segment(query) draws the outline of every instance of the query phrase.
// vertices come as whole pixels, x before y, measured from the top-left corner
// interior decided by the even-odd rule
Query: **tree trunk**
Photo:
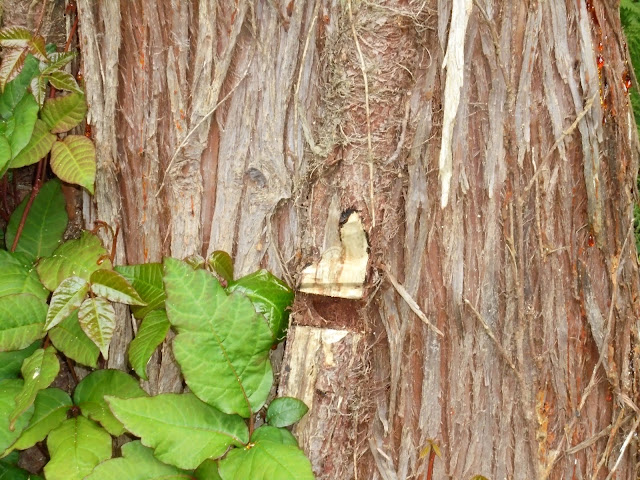
[[[293,357],[326,379],[310,393],[312,407],[301,438],[319,479],[427,479],[428,458],[419,454],[432,441],[440,447],[432,478],[467,479],[480,474],[492,479],[593,478],[636,478],[638,410],[638,276],[632,224],[637,166],[637,133],[625,88],[631,73],[615,0],[568,1],[431,0],[411,2],[241,0],[172,2],[78,0],[84,76],[99,164],[96,196],[85,218],[122,226],[117,261],[133,264],[224,249],[233,254],[238,275],[264,266],[296,286],[302,270],[339,242],[340,217],[358,210],[370,243],[367,279],[362,300],[298,293],[292,318],[294,325],[344,331],[350,346],[319,347],[323,357],[303,356],[309,342],[289,341],[280,391],[291,391]],[[182,384],[166,342],[152,364],[149,391],[176,391]],[[125,367],[124,346],[134,328],[124,311],[117,340],[111,347],[112,367]]]

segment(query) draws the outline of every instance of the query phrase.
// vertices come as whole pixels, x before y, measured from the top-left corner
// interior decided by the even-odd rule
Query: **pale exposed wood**
[[[355,478],[354,452],[356,448],[359,405],[364,400],[359,396],[363,394],[354,383],[360,380],[365,372],[364,357],[366,346],[363,335],[354,332],[301,326],[293,326],[289,332],[278,392],[280,396],[291,396],[303,400],[309,408],[307,415],[294,427],[293,431],[301,446],[310,457],[313,470],[319,479]]]

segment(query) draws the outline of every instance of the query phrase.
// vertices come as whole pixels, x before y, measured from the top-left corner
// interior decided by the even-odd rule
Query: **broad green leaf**
[[[112,302],[124,303],[130,305],[145,305],[145,303],[140,297],[138,293],[128,280],[114,270],[97,270],[90,276],[91,290],[94,294],[104,297]]]
[[[39,72],[39,61],[31,55],[27,55],[23,67],[18,76],[6,85],[4,91],[0,96],[0,114],[3,118],[7,119],[11,117],[16,106],[22,99],[26,93],[31,81]]]
[[[273,374],[268,356],[272,341],[271,333],[263,317],[257,314],[252,303],[244,295],[235,293],[227,296],[217,280],[205,270],[194,271],[186,264],[173,259],[165,259],[165,284],[167,295],[166,305],[169,321],[179,332],[173,342],[174,356],[180,365],[186,382],[191,390],[202,400],[229,414],[236,413],[246,418],[261,408],[266,400],[272,384]]]
[[[15,251],[25,253],[32,261],[38,258],[51,255],[59,246],[68,222],[68,218],[65,205],[65,201],[59,180],[50,180],[41,187],[31,206]],[[8,245],[13,244],[28,198],[25,198],[12,214],[6,232],[6,241]]]
[[[130,343],[128,352],[129,362],[136,372],[142,379],[147,380],[146,367],[155,350],[164,340],[170,327],[165,310],[157,310],[149,313],[143,320],[134,339]]]
[[[115,480],[119,479],[134,480],[187,480],[193,478],[189,472],[177,468],[173,466],[164,464],[154,457],[153,452],[150,448],[146,447],[139,441],[132,441],[121,447],[123,458],[114,458],[106,461],[97,466],[90,475],[85,478],[85,480]],[[207,479],[208,480],[215,480],[215,478]]]
[[[180,331],[199,331],[207,326],[208,319],[216,310],[219,306],[227,301],[227,295],[216,279],[209,273],[204,270],[193,270],[187,263],[171,258],[164,258],[164,276],[165,290],[167,295],[166,306],[169,322]]]
[[[162,264],[156,263],[150,263],[128,266],[116,266],[115,270],[123,276],[134,288],[138,293],[147,306],[132,306],[131,310],[136,318],[144,318],[151,311],[164,308],[165,294],[163,282],[163,275]]]
[[[218,461],[209,459],[207,459],[195,470],[194,475],[197,480],[222,480],[219,474],[218,469]]]
[[[274,342],[284,340],[288,326],[289,313],[288,309],[292,303],[294,298],[294,292],[282,281],[266,270],[261,270],[241,278],[230,285],[228,289],[229,292],[239,291],[247,295],[256,308],[257,312],[263,314],[267,320],[271,331]]]
[[[0,352],[0,380],[16,378],[19,376],[23,361],[42,345],[40,341],[36,341],[25,349],[7,352]]]
[[[81,409],[83,414],[96,421],[100,422],[105,429],[114,436],[118,436],[125,432],[123,424],[113,416],[104,398],[105,394],[124,398],[132,398],[143,397],[147,395],[134,378],[124,372],[117,370],[104,369],[95,371],[83,379],[78,385],[74,393],[74,401]]]
[[[72,314],[75,310],[79,309],[89,290],[89,283],[84,279],[74,276],[63,280],[53,293],[50,303],[45,323],[45,330],[49,330],[57,325]]]
[[[219,462],[219,468],[220,476],[225,480],[313,480],[314,476],[309,461],[301,450],[295,445],[279,441],[275,433],[268,430],[274,428],[266,426],[256,430],[251,438],[251,442],[247,447],[231,450],[224,459]]]
[[[12,157],[11,151],[11,147],[7,138],[4,134],[0,134],[0,173],[2,173],[5,169]]]
[[[12,265],[18,265],[30,268],[34,267],[33,262],[29,256],[23,253],[17,252],[9,252],[5,250],[0,250],[0,267],[11,264]]]
[[[50,82],[52,86],[59,90],[74,92],[81,94],[83,94],[82,89],[78,85],[76,80],[74,76],[64,71],[55,69],[51,71],[43,72],[43,76]]]
[[[54,173],[61,179],[66,182],[79,185],[85,188],[92,194],[94,193],[94,187],[96,171],[96,156],[95,147],[92,141],[88,138],[82,135],[68,135],[61,141],[56,141],[53,145],[51,151],[51,167]]]
[[[107,400],[112,411],[131,433],[141,438],[142,443],[154,449],[154,456],[163,462],[185,469],[194,469],[206,459],[222,456],[232,444],[238,446],[246,444],[249,438],[248,428],[242,418],[238,416],[227,415],[201,401],[191,393],[185,394],[162,394],[154,397],[127,399],[122,399],[109,396]]]
[[[284,428],[277,428],[272,426],[265,425],[255,430],[251,438],[251,442],[253,443],[261,441],[269,441],[285,445],[298,446],[298,442],[290,431]]]
[[[0,297],[8,295],[23,293],[30,293],[44,300],[48,298],[49,293],[41,283],[34,266],[26,266],[17,259],[18,254],[8,252],[4,251],[0,251]]]
[[[22,389],[16,397],[16,405],[10,416],[10,428],[12,428],[18,418],[27,410],[32,407],[38,392],[48,387],[55,379],[60,369],[60,367],[55,348],[50,345],[47,349],[37,349],[32,355],[25,360],[22,366],[21,371],[24,381]]]
[[[229,283],[233,281],[234,269],[232,260],[230,256],[227,252],[218,250],[213,252],[209,257],[207,261],[208,265],[221,277],[227,282]]]
[[[40,441],[44,440],[50,431],[58,427],[61,423],[67,419],[67,412],[73,406],[73,402],[67,393],[57,388],[48,388],[38,392],[34,404],[35,409],[27,428],[24,430],[19,438],[11,447],[18,450],[23,450],[31,447]]]
[[[0,351],[11,351],[23,349],[45,336],[44,326],[44,322],[46,315],[47,305],[45,301],[31,294],[24,293],[0,297]]]
[[[3,50],[2,60],[0,64],[0,91],[3,91],[7,82],[11,81],[19,74],[27,55],[27,50],[20,48],[12,48]]]
[[[97,366],[97,361],[100,351],[93,341],[87,336],[79,325],[78,316],[78,311],[74,311],[72,314],[55,327],[48,331],[48,336],[54,346],[66,356],[81,364],[94,368]]]
[[[19,48],[26,47],[31,40],[33,36],[30,30],[24,27],[11,26],[13,27],[5,27],[0,30],[0,46],[4,48]]]
[[[23,380],[7,379],[0,381],[0,457],[15,442],[27,425],[33,413],[33,407],[31,407],[22,415],[17,420],[14,425],[14,428],[10,428],[10,414],[15,406],[15,396],[22,390]]]
[[[270,425],[276,427],[286,427],[292,425],[297,422],[308,412],[308,408],[305,403],[298,399],[290,397],[281,397],[273,400],[269,406],[266,416],[266,422]]]
[[[64,422],[50,433],[47,440],[47,445],[51,459],[43,469],[47,480],[82,480],[101,462],[111,457],[112,453],[112,438],[106,431],[90,420],[82,416],[78,416]]]
[[[97,345],[105,359],[108,359],[109,346],[115,327],[115,310],[109,301],[100,297],[95,298],[87,298],[82,304],[79,310],[78,315],[79,323],[82,329],[93,342]]]
[[[31,139],[36,121],[38,117],[39,106],[34,97],[26,94],[16,106],[13,115],[15,119],[15,129],[9,140],[12,156],[14,158],[24,149]]]
[[[85,231],[79,239],[69,240],[58,247],[50,258],[44,258],[37,264],[37,270],[42,282],[47,289],[53,292],[65,278],[76,276],[88,280],[93,272],[99,269],[112,269],[111,261],[107,257],[107,253],[97,236],[89,232]]]
[[[61,133],[66,132],[77,126],[84,120],[87,110],[86,102],[84,96],[77,93],[72,93],[65,96],[49,99],[45,101],[41,114],[42,119],[50,129],[51,133]]]
[[[10,163],[10,168],[18,168],[36,163],[47,155],[50,151],[54,142],[56,141],[56,137],[50,133],[47,126],[42,120],[38,119],[35,124],[32,136],[28,143],[17,156],[14,157]]]

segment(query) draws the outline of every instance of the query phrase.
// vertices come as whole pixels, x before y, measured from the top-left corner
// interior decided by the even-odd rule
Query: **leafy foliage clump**
[[[6,198],[1,202],[5,227],[0,229],[0,478],[25,479],[42,478],[17,467],[19,452],[39,445],[49,458],[41,472],[47,480],[90,480],[175,478],[236,480],[245,479],[314,479],[310,463],[287,428],[305,416],[308,408],[298,399],[284,397],[268,402],[274,379],[269,351],[285,338],[294,293],[286,284],[265,270],[235,279],[232,260],[226,252],[215,251],[208,260],[164,258],[162,263],[114,266],[115,243],[105,247],[94,231],[84,231],[76,238],[63,241],[68,222],[62,182],[74,184],[93,194],[96,169],[95,148],[90,137],[69,133],[86,119],[85,96],[75,77],[64,69],[75,55],[60,51],[23,27],[0,29],[0,188],[6,197],[10,178],[31,165],[37,165],[31,193],[8,211]],[[140,387],[140,380],[147,380],[147,363],[172,330],[176,333],[171,347],[190,393],[150,395]],[[128,360],[135,374],[102,368],[118,323],[113,303],[127,304],[137,322],[137,332],[128,349]],[[66,391],[53,386],[62,371],[61,360],[75,378],[74,362],[91,372]],[[120,437],[121,456],[114,457],[114,437]],[[56,178],[49,178],[49,167]]]

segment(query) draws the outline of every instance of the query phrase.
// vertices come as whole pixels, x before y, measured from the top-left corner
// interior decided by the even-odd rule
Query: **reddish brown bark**
[[[358,433],[350,440],[334,444],[311,410],[309,424],[344,463],[334,468],[317,461],[319,478],[423,478],[429,465],[418,455],[429,438],[439,443],[443,458],[435,460],[433,478],[467,479],[479,473],[489,478],[604,478],[616,468],[616,478],[636,478],[636,439],[624,445],[637,421],[637,363],[638,271],[631,226],[637,164],[637,133],[623,84],[629,66],[614,0],[538,2],[474,1],[464,36],[464,68],[451,145],[452,175],[444,209],[439,160],[449,98],[444,97],[448,70],[442,69],[448,36],[460,26],[451,23],[452,0],[417,2],[294,1],[217,2],[78,2],[87,93],[100,161],[94,218],[122,224],[124,245],[119,260],[133,263],[222,249],[233,252],[239,275],[264,265],[294,284],[303,266],[318,259],[337,227],[327,220],[349,207],[361,211],[372,248],[367,292],[363,301],[297,296],[294,319],[297,324],[350,330],[365,337],[368,346],[357,356],[358,375],[342,427]],[[180,387],[165,344],[150,389],[156,392]],[[386,268],[444,336],[440,338],[417,317],[385,272]],[[322,403],[329,409],[345,396],[328,396]]]

